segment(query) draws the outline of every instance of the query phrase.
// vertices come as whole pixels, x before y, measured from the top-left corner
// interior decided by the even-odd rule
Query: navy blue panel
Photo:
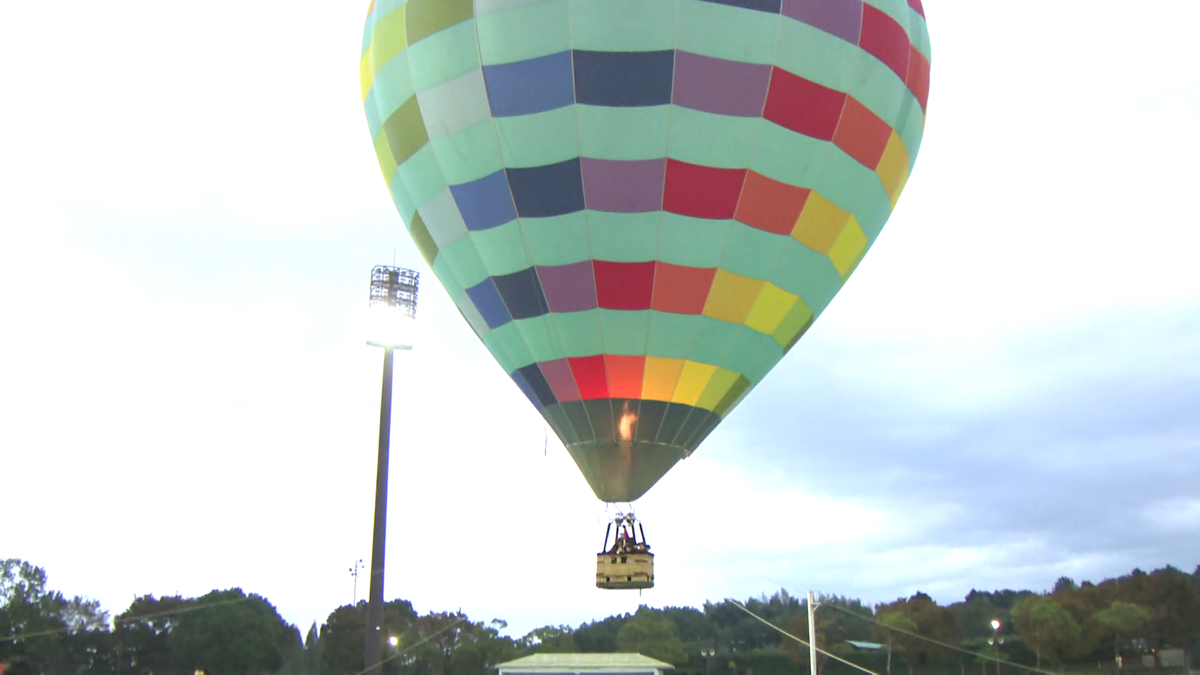
[[[514,379],[521,378],[526,382],[531,390],[543,406],[553,405],[558,402],[538,365],[535,363],[520,369],[514,375]]]
[[[601,106],[624,107],[664,105],[670,103],[674,66],[674,50],[647,52],[600,52],[576,50],[574,54],[575,94],[578,103]]]
[[[760,11],[777,14],[781,14],[781,8],[782,0],[700,0],[706,2]]]
[[[544,404],[538,398],[533,389],[519,371],[512,375],[513,379],[521,390],[540,413],[544,409]]]
[[[469,297],[489,328],[494,329],[511,322],[511,318],[492,280],[488,278],[477,285],[466,290]]]
[[[466,184],[449,186],[468,230],[476,231],[488,229],[502,225],[517,218],[505,173],[501,170],[480,179]]]
[[[524,319],[544,315],[549,311],[541,285],[535,269],[531,268],[511,274],[492,277],[496,287],[509,312],[513,319]]]
[[[658,442],[668,444],[677,444],[677,438],[694,409],[692,406],[676,403],[671,403],[667,407],[659,433]]]
[[[579,158],[575,158],[564,162],[538,167],[506,169],[508,180],[516,206],[519,217],[551,217],[581,211],[585,208],[581,171]]]
[[[572,80],[572,58],[569,51],[517,62],[482,67],[492,115],[498,117],[525,115],[551,110],[572,104],[574,100],[574,84]]]

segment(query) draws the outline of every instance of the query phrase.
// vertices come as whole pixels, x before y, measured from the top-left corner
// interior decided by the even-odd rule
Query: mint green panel
[[[532,264],[526,250],[520,222],[514,220],[500,226],[479,231],[473,231],[468,234],[482,261],[490,276],[502,276],[528,269]]]
[[[556,329],[550,322],[547,315],[514,321],[530,353],[533,362],[541,362],[550,361],[565,357]]]
[[[578,357],[591,356],[604,353],[600,319],[600,310],[594,309],[576,312],[554,313],[547,316],[550,323],[556,330],[567,357]]]
[[[659,224],[662,219],[661,212],[637,213],[614,213],[594,211],[588,211],[592,256],[598,260],[617,262],[645,262],[657,259],[659,247]]]
[[[902,79],[893,71],[877,59],[864,54],[859,60],[858,79],[847,92],[872,112],[893,127],[899,122],[902,102],[907,99],[915,99]]]
[[[438,261],[446,265],[456,277],[462,287],[470,288],[478,284],[489,276],[488,270],[481,260],[471,237],[463,236],[452,243],[439,249]]]
[[[747,63],[773,64],[781,20],[781,15],[757,11],[747,11],[735,7],[698,0],[679,0],[678,17],[678,49],[710,57]]]
[[[747,168],[755,151],[759,127],[765,123],[756,117],[739,117],[715,114],[676,106],[672,112],[669,157],[693,164],[722,168]]]
[[[406,223],[410,220],[416,211],[416,204],[405,185],[398,169],[393,172],[389,184],[389,188],[393,201],[402,220]]]
[[[505,372],[510,373],[518,369],[534,363],[533,357],[515,321],[493,329],[483,337],[483,342],[493,354]]]
[[[799,187],[812,187],[816,182],[822,165],[827,155],[835,146],[830,143],[794,133],[771,122],[763,121],[760,125],[760,136],[755,154],[750,167],[756,172],[780,182]]]
[[[543,166],[565,161],[579,156],[579,143],[577,129],[576,106],[571,105],[544,112],[520,116],[495,118],[494,122],[503,154],[505,166],[510,168]]]
[[[598,51],[655,51],[673,49],[675,45],[676,0],[571,0],[571,29],[572,45],[574,49]]]
[[[770,271],[769,278],[773,284],[790,293],[800,296],[806,304],[815,314],[820,314],[843,285],[843,280],[828,257],[811,250],[790,237],[783,241],[783,252],[775,261]]]
[[[397,168],[397,175],[403,182],[414,204],[419,208],[430,201],[438,194],[447,188],[447,184],[443,175],[435,152],[431,145],[427,144]]]
[[[724,364],[739,331],[743,329],[749,330],[742,326],[700,315],[695,335],[688,348],[688,359],[699,362],[716,365]]]
[[[607,107],[587,105],[577,105],[580,147],[582,156],[595,159],[618,160],[636,160],[659,159],[667,156],[670,117],[672,106],[665,105],[642,107]]]
[[[494,65],[521,61],[570,50],[569,0],[551,0],[545,2],[512,8],[482,15],[476,18],[481,59],[484,65]]]
[[[441,32],[434,34],[407,48],[408,58],[411,65],[412,82],[417,91],[422,91],[455,78],[481,66],[476,39],[474,20],[469,20]]]
[[[881,181],[877,179],[873,181],[866,181],[859,190],[854,214],[869,243],[873,243],[882,229],[891,213],[891,201]]]
[[[586,211],[559,216],[540,218],[524,218],[520,220],[525,234],[529,252],[535,265],[542,266],[554,266],[581,262],[592,258]]]
[[[782,350],[772,337],[742,326],[731,348],[728,352],[723,367],[743,375],[754,384],[759,383],[783,356]]]
[[[911,98],[905,104],[902,109],[899,125],[896,130],[910,159],[910,170],[915,164],[923,137],[924,123],[925,118],[924,114],[915,98]]]
[[[829,33],[804,23],[788,19],[782,22],[779,49],[776,65],[789,72],[826,87],[840,91],[849,91],[859,77],[860,61],[869,57],[859,47]]]
[[[388,87],[372,87],[368,100],[374,107],[374,116],[380,126],[404,103],[416,93],[411,78],[408,60],[406,52],[402,52],[393,58],[377,72],[376,78],[390,83]],[[372,139],[378,133],[378,126],[370,124],[369,129]]]
[[[677,265],[702,268],[713,268],[718,266],[724,250],[728,233],[735,221],[729,220],[714,220],[695,218],[669,213],[663,213],[660,228],[660,260]]]
[[[622,311],[599,309],[599,313],[606,354],[623,355],[646,355],[652,310],[632,311]]]
[[[699,328],[700,320],[708,318],[697,315],[687,315],[653,311],[650,318],[649,337],[646,353],[653,357],[683,359],[688,358],[688,348]]]
[[[471,127],[430,141],[437,157],[438,163],[446,182],[452,185],[459,185],[480,179],[504,168],[496,141],[496,135],[491,120],[487,120]]]
[[[723,270],[754,279],[766,279],[775,260],[779,255],[783,245],[790,237],[764,231],[735,221],[730,227],[724,251],[719,266]]]
[[[815,183],[811,187],[832,203],[843,209],[856,215],[878,213],[878,209],[884,209],[885,214],[891,211],[890,200],[883,189],[877,174],[856,161],[839,148],[833,146],[822,169],[817,175]],[[881,188],[877,194],[865,189],[873,185],[877,185]],[[874,204],[863,202],[864,197],[876,197]]]
[[[450,297],[456,299],[463,295],[465,288],[455,272],[448,262],[448,258],[440,250],[431,267],[434,273]],[[472,324],[477,334],[481,334],[479,327]],[[486,325],[480,317],[480,323],[486,330]],[[457,299],[456,301],[461,307],[461,303]],[[473,312],[475,306],[471,305]],[[470,303],[469,299],[465,302]]]

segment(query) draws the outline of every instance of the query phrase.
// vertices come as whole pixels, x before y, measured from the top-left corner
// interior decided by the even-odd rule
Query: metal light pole
[[[354,580],[353,587],[352,603],[351,608],[357,605],[357,582],[360,575],[360,571],[364,569],[362,560],[358,559],[355,563],[354,566],[349,569],[350,573]]]
[[[404,335],[401,326],[409,324],[415,317],[420,274],[411,270],[394,267],[377,266],[371,272],[370,307],[381,335],[372,335],[367,344],[384,347],[384,354],[376,487],[368,612],[366,629],[364,662],[366,675],[382,675],[383,641],[383,606],[389,449],[391,425],[393,368],[393,349],[412,350],[411,335]]]
[[[710,669],[711,659],[716,653],[715,649],[711,647],[708,647],[701,650],[700,654],[705,660],[705,675],[710,675]]]
[[[998,648],[1000,641],[998,632],[1001,626],[1001,622],[995,619],[990,622],[994,632],[992,643],[993,643],[996,665],[996,675],[1000,675],[1001,671],[1001,663]]]
[[[813,591],[809,591],[807,595],[808,628],[809,640],[810,662],[810,671],[811,675],[817,675],[818,671],[817,664],[816,630],[815,625],[815,611],[817,604],[815,600]]]

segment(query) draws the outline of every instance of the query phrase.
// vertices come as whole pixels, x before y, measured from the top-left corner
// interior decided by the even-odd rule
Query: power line
[[[117,624],[129,623],[142,620],[176,615],[188,612],[249,601],[247,597],[170,610],[122,618],[118,617],[113,619],[114,629]],[[0,643],[7,643],[19,640],[41,637],[71,632],[76,629],[68,626],[60,628],[16,635],[0,638]]]
[[[747,608],[741,603],[735,600],[727,599],[726,602],[730,602],[754,618],[782,634],[828,657],[857,669],[870,675],[878,675],[877,673],[822,649],[814,646],[798,637],[795,636],[754,613]]]

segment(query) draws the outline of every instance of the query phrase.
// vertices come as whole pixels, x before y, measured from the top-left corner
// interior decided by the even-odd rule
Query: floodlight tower
[[[384,355],[377,470],[368,613],[365,640],[365,675],[382,675],[382,660],[384,635],[382,630],[389,450],[391,423],[393,368],[393,351],[397,349],[407,351],[413,348],[413,330],[419,285],[419,272],[397,267],[376,266],[372,271],[371,278],[369,312],[371,327],[368,344],[384,348]]]

